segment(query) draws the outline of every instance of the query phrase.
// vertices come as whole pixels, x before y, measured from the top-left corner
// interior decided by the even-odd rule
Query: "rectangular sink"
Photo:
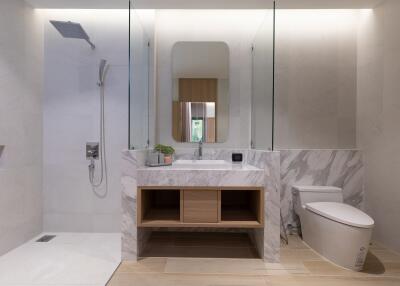
[[[173,162],[172,167],[178,169],[231,169],[233,164],[224,160],[175,160],[177,161]]]

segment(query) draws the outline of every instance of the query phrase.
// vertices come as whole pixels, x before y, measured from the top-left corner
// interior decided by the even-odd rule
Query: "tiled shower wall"
[[[0,155],[0,256],[4,253],[30,239],[42,231],[42,108],[41,104],[42,76],[42,41],[41,20],[40,13],[34,10],[22,0],[0,0],[0,145],[5,145],[4,151]]]
[[[44,231],[99,232],[119,232],[121,216],[120,152],[128,146],[128,92],[127,88],[128,78],[128,12],[124,10],[106,10],[47,10],[44,16],[44,82],[43,115],[43,162],[44,222]],[[106,148],[108,172],[108,191],[104,188],[105,184],[93,191],[88,178],[88,161],[85,156],[86,142],[99,142],[99,118],[100,90],[97,84],[100,59],[106,59],[110,65],[105,82],[105,116]],[[48,20],[72,21],[81,23],[96,45],[93,51],[85,41],[64,38],[49,24]],[[96,161],[96,177],[99,173],[99,161]]]

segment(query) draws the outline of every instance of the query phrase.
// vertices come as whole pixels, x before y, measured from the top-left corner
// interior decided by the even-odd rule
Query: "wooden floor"
[[[108,286],[134,286],[138,285],[149,286],[254,286],[262,285],[275,286],[299,286],[303,285],[312,286],[390,286],[400,286],[400,255],[390,251],[375,243],[372,244],[367,259],[364,272],[349,271],[338,267],[328,262],[310,249],[296,236],[290,236],[289,245],[283,245],[281,251],[281,263],[264,263],[261,259],[253,258],[255,254],[247,239],[242,235],[235,235],[229,234],[224,241],[215,234],[211,234],[209,238],[203,237],[202,242],[195,245],[192,234],[183,234],[175,237],[171,234],[158,233],[150,239],[149,248],[144,253],[148,256],[161,256],[168,254],[164,257],[144,257],[137,263],[126,262],[122,263],[108,284]],[[205,258],[208,254],[221,257],[225,249],[226,258]],[[243,256],[245,258],[231,258]]]

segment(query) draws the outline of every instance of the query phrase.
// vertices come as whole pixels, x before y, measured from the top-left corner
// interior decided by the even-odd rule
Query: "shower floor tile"
[[[48,242],[35,242],[41,235],[19,247],[0,257],[0,285],[4,286],[53,285],[79,285],[104,286],[120,263],[121,257],[120,234],[80,233],[45,233],[57,235],[56,237]]]

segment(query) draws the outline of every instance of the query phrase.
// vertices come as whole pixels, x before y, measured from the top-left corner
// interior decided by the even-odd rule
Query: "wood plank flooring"
[[[126,262],[122,263],[108,284],[108,286],[171,286],[256,286],[260,285],[267,286],[321,286],[396,286],[400,286],[400,255],[389,250],[376,243],[371,245],[364,271],[360,272],[349,271],[334,265],[323,258],[310,249],[296,236],[290,236],[289,245],[282,246],[280,263],[264,263],[261,259],[257,259],[255,251],[245,234],[230,234],[226,235],[210,234],[203,235],[199,241],[195,239],[199,235],[195,233],[182,233],[177,235],[169,233],[154,233],[149,242],[146,254],[147,257],[141,258],[138,263]],[[212,253],[214,258],[209,258]]]

